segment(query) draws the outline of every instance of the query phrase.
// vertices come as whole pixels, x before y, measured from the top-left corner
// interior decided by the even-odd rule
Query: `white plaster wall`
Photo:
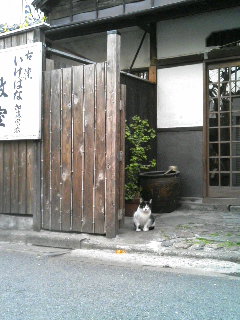
[[[183,66],[161,69],[158,70],[158,109],[157,122],[158,128],[188,127],[201,126],[203,125],[203,64],[195,64],[193,65]]]
[[[181,18],[163,21],[158,23],[157,28],[158,50],[158,58],[161,58],[185,55],[207,51],[209,50],[205,46],[205,39],[211,32],[240,27],[240,7],[224,10],[220,10],[208,13]]]
[[[55,41],[55,47],[59,45],[60,46],[75,52],[79,54],[84,56],[89,59],[97,62],[101,62],[106,61],[107,51],[107,37],[106,33],[101,33],[92,35],[69,39],[64,41]],[[127,30],[120,30],[121,34],[121,69],[128,69],[131,64],[138,47],[143,35],[144,31],[137,28],[130,28]],[[150,58],[149,53],[149,36],[147,35],[134,65],[134,68],[148,67]]]

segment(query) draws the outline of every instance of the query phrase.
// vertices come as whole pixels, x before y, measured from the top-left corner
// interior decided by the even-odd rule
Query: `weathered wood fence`
[[[114,152],[121,152],[125,137],[120,134],[125,122],[124,111],[117,110],[119,124],[116,133],[116,137],[119,141],[118,150],[111,148],[111,142],[115,139],[113,130],[116,123],[113,118],[113,101],[107,96],[111,87],[107,88],[108,71],[106,62],[93,65],[81,66],[52,71],[44,73],[44,96],[43,139],[42,162],[43,166],[42,187],[42,227],[49,230],[83,232],[101,234],[110,233],[115,224],[119,222],[114,220],[122,218],[120,214],[123,207],[123,186],[121,182],[124,175],[124,167],[117,165],[121,159],[114,161]],[[111,194],[107,191],[112,187],[117,194],[116,203],[110,202]],[[109,173],[116,164],[116,174]]]
[[[0,214],[33,215],[34,230],[46,229],[56,231],[105,234],[109,237],[113,237],[117,234],[120,220],[124,217],[124,167],[125,97],[125,86],[120,89],[120,35],[116,32],[110,32],[108,36],[107,62],[96,64],[49,71],[45,71],[43,76],[42,141],[0,141]],[[39,30],[37,30],[0,39],[0,48],[5,48],[37,41],[44,41]],[[120,90],[122,92],[122,100],[120,101]]]
[[[29,215],[34,215],[34,224],[36,223],[35,219],[40,211],[40,160],[40,141],[22,140],[20,141],[0,141],[0,213],[8,214]],[[42,41],[42,35],[40,30],[33,30],[31,31],[10,36],[0,39],[0,49],[8,48],[35,42]]]

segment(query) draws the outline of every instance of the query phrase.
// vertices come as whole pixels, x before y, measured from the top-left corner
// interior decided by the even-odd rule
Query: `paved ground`
[[[108,260],[98,259],[90,255],[92,250],[79,249],[71,250],[42,247],[37,247],[30,245],[0,242],[0,298],[1,320],[76,320],[80,319],[89,320],[141,320],[150,319],[183,320],[238,320],[240,311],[240,292],[239,288],[240,278],[222,274],[206,275],[179,271],[169,268],[165,269],[154,266],[133,264],[129,263],[114,263],[112,259]],[[132,255],[147,256],[140,254],[128,254],[116,255],[120,259]],[[107,251],[95,250],[102,254]],[[157,257],[158,261],[167,257]]]
[[[224,261],[240,262],[240,212],[234,212],[224,211],[224,212],[192,210],[185,210],[181,209],[170,213],[156,215],[156,227],[153,231],[145,232],[135,232],[132,223],[132,218],[126,217],[124,227],[120,229],[120,233],[115,239],[108,239],[104,236],[100,236],[84,234],[71,234],[42,231],[41,232],[9,230],[0,230],[0,241],[13,241],[17,242],[21,241],[28,244],[67,248],[124,250],[129,253],[146,253],[161,256],[175,256],[199,258],[212,259],[216,259]]]

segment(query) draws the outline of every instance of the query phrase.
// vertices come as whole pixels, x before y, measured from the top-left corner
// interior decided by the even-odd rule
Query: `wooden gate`
[[[124,147],[124,127],[125,121],[124,108],[120,108],[120,101],[119,97],[120,87],[114,90],[111,84],[112,71],[111,66],[103,63],[81,66],[44,72],[43,144],[42,157],[42,228],[48,230],[105,234],[110,237],[115,236],[122,215],[124,204],[124,163],[120,157]]]

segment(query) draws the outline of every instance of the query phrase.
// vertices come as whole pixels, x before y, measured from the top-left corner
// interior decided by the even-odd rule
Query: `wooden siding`
[[[39,157],[40,145],[40,141],[23,140],[19,141],[0,141],[0,214],[36,215],[40,208],[40,161]],[[0,49],[8,48],[41,40],[36,35],[36,30],[0,39]]]

